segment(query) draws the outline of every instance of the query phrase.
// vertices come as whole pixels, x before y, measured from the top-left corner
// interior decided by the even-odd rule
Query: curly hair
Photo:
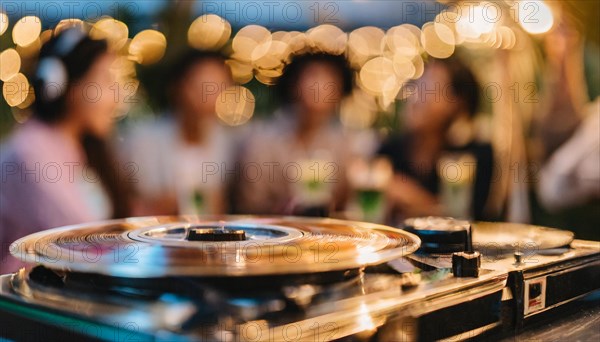
[[[284,68],[282,76],[278,80],[276,84],[276,92],[281,102],[287,104],[297,101],[298,95],[295,89],[299,78],[306,68],[313,63],[323,63],[332,67],[339,75],[342,80],[342,95],[345,96],[351,93],[354,85],[353,78],[353,73],[346,58],[342,55],[335,55],[324,53],[306,53],[293,58],[291,62]]]

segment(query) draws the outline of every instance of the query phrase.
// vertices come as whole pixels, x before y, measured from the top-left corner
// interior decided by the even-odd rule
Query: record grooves
[[[376,224],[351,222],[329,219],[228,217],[212,218],[180,217],[147,217],[71,226],[37,233],[16,241],[13,247],[13,254],[24,261],[38,263],[50,269],[128,278],[154,278],[174,276],[205,277],[214,278],[236,276],[241,277],[287,275],[308,275],[320,273],[343,272],[385,262],[414,252],[419,246],[419,239],[410,233]],[[188,238],[197,232],[201,232],[194,239]],[[233,232],[244,235],[233,236]]]

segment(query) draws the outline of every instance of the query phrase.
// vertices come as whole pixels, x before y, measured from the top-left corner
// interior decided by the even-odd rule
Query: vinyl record
[[[404,231],[376,224],[328,219],[285,217],[246,217],[226,216],[220,217],[166,216],[132,218],[69,226],[39,232],[20,239],[11,246],[11,254],[26,262],[40,264],[52,269],[76,272],[93,273],[117,277],[150,278],[173,276],[191,276],[206,277],[302,274],[348,270],[382,263],[414,252],[421,244],[417,237]]]
[[[498,222],[472,222],[472,235],[473,244],[482,249],[510,250],[527,249],[532,251],[549,249],[567,246],[574,240],[574,233],[570,231],[526,224]]]

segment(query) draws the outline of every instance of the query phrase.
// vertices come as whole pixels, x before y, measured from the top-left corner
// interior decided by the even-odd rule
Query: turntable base
[[[593,331],[599,320],[598,299],[590,300],[589,293],[600,294],[600,242],[574,240],[568,233],[530,226],[522,226],[532,234],[524,234],[512,245],[486,242],[484,237],[501,225],[472,226],[476,254],[468,249],[460,254],[468,258],[481,254],[476,277],[453,274],[452,254],[423,252],[415,235],[397,229],[371,224],[326,219],[225,217],[218,220],[193,217],[160,217],[130,219],[70,227],[38,233],[20,240],[14,254],[35,264],[14,274],[0,276],[0,336],[17,340],[55,340],[67,338],[91,340],[248,341],[322,341],[337,340],[366,341],[427,341],[445,339],[499,340],[525,336],[546,336],[546,329],[559,331],[558,337],[561,329],[578,324],[583,336],[596,336]],[[533,246],[530,237],[541,233],[560,233],[568,244]],[[137,264],[125,264],[126,258],[114,258],[109,243],[139,251]],[[104,252],[94,262],[67,254],[55,254],[75,245],[77,251],[86,251],[93,246]],[[250,242],[263,249],[267,245],[273,254],[253,264],[247,262],[252,254],[241,254]],[[292,259],[283,252],[292,247],[308,253],[309,259]],[[331,263],[312,259],[317,256],[332,256],[330,246],[338,247]],[[590,307],[588,319],[572,313]],[[189,239],[191,229],[196,234],[211,234]],[[230,232],[213,232],[220,227]]]

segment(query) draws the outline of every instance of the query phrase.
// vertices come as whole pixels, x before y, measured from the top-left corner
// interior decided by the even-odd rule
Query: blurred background
[[[7,231],[30,223],[28,231],[90,219],[131,215],[253,213],[330,216],[398,224],[409,216],[444,215],[475,219],[525,222],[573,230],[579,238],[600,239],[599,120],[600,62],[598,1],[407,1],[366,0],[326,1],[148,1],[2,2],[0,10],[0,77],[3,95],[0,104],[0,137],[2,141],[3,229]],[[42,173],[26,190],[25,163],[38,163],[35,150],[51,144],[40,137],[45,128],[30,129],[32,121],[51,127],[92,127],[75,117],[101,108],[77,106],[67,99],[59,111],[65,112],[61,120],[48,120],[38,113],[58,108],[54,97],[36,92],[36,83],[51,80],[70,89],[56,96],[66,98],[74,88],[75,70],[86,61],[79,37],[67,53],[55,52],[70,41],[60,36],[72,30],[79,30],[92,40],[106,41],[112,83],[100,95],[94,87],[85,100],[97,105],[97,98],[109,96],[113,103],[110,133],[104,135],[79,129],[77,137],[91,132],[102,139],[113,153],[105,159],[82,143],[85,157],[76,161],[91,165],[100,176],[102,188],[76,192],[84,197],[67,208],[51,208],[72,200],[47,195],[53,191],[69,193],[68,186],[49,181],[44,165],[30,172]],[[42,163],[58,162],[60,169],[69,161],[60,144],[45,151]],[[69,215],[81,206],[109,208],[94,215]],[[112,164],[119,175],[103,177],[103,165]],[[40,216],[33,224],[17,216]],[[93,64],[80,73],[92,78]],[[52,183],[54,188],[37,189],[43,182]],[[36,205],[50,208],[41,214]],[[66,212],[54,220],[55,212]]]

